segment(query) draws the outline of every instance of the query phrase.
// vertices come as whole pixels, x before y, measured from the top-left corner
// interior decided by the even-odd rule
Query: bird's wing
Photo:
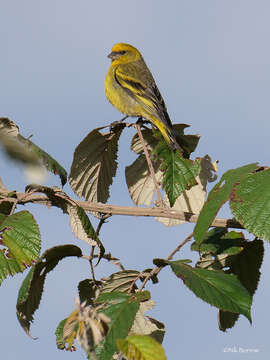
[[[123,88],[125,92],[144,107],[147,112],[154,116],[158,118],[166,125],[170,127],[172,126],[169,116],[166,109],[166,106],[162,97],[148,68],[142,71],[136,65],[130,64],[125,65],[127,66],[118,66],[115,70],[115,79],[119,85]],[[134,74],[138,74],[138,76],[132,75]],[[144,80],[137,79],[139,78]]]

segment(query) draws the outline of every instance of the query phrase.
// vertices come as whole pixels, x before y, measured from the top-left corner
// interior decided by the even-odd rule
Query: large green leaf
[[[241,283],[235,275],[225,273],[221,271],[208,270],[199,268],[194,268],[180,261],[169,262],[172,269],[177,276],[182,279],[185,285],[197,296],[211,305],[216,307],[225,311],[230,311],[236,313],[240,313],[247,317],[251,323],[250,307],[251,307],[252,298],[248,291]]]
[[[167,145],[164,141],[160,141],[154,151],[155,156],[161,161],[160,169],[164,174],[162,181],[162,186],[166,193],[168,197],[171,207],[173,206],[176,200],[184,190],[190,189],[193,186],[197,184],[196,177],[199,173],[201,168],[199,159],[193,161],[191,160],[185,159],[180,155],[178,151],[172,151]]]
[[[40,234],[38,226],[33,217],[32,214],[27,211],[22,211],[8,216],[9,215],[0,214],[0,245],[5,246],[0,251],[0,283],[9,275],[13,276],[15,273],[22,272],[29,266],[31,266],[39,255],[41,246],[40,239]]]
[[[227,201],[228,201],[234,192],[237,184],[242,182],[249,174],[256,170],[258,164],[251,164],[235,169],[227,171],[221,178],[214,188],[210,191],[208,198],[203,207],[200,213],[198,220],[194,229],[194,235],[195,241],[199,244],[203,242],[209,227],[213,221],[222,205]]]
[[[270,169],[258,172],[249,175],[238,184],[236,184],[234,191],[230,198],[230,207],[235,218],[251,233],[260,238],[270,241]]]
[[[163,347],[150,336],[140,335],[130,335],[125,339],[121,339],[117,340],[117,344],[118,348],[128,360],[166,360],[165,353]]]
[[[84,198],[89,201],[106,203],[109,197],[109,188],[116,173],[117,163],[118,141],[123,130],[124,124],[120,124],[110,132],[103,134],[96,129],[90,132],[75,149],[73,160],[69,177],[70,184],[74,192],[79,196]]]
[[[81,249],[74,245],[64,245],[60,246],[57,246],[47,250],[32,267],[23,282],[20,289],[18,294],[17,305],[17,316],[19,321],[25,332],[29,335],[30,324],[33,320],[33,316],[34,312],[38,309],[41,298],[43,291],[44,284],[47,273],[54,269],[57,264],[61,260],[66,257],[74,256],[78,257],[82,256]]]
[[[99,296],[97,300],[98,303],[104,303],[104,309],[101,311],[111,319],[111,321],[109,325],[109,329],[105,338],[101,342],[97,348],[96,351],[99,360],[111,360],[113,354],[117,351],[117,347],[116,343],[117,339],[124,338],[128,335],[128,333],[132,325],[137,312],[139,310],[140,300],[141,294],[134,294],[132,295],[124,293],[116,292],[109,293],[104,293]]]

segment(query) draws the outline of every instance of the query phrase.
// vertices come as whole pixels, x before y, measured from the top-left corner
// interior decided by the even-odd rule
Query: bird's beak
[[[111,58],[109,59],[114,60],[117,56],[117,52],[113,52],[115,51],[111,52],[108,56],[108,58]]]

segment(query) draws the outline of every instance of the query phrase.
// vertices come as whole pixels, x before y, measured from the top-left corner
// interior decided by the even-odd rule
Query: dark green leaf
[[[72,245],[63,245],[61,246],[57,246],[47,250],[39,259],[36,263],[30,270],[23,282],[18,294],[17,305],[17,316],[19,321],[25,332],[29,335],[30,324],[33,320],[33,316],[34,312],[38,309],[41,298],[43,291],[44,284],[47,273],[54,269],[54,268],[58,263],[61,260],[66,257],[72,256],[76,256],[78,257],[82,256],[81,249],[76,246]]]
[[[258,285],[261,274],[259,270],[261,266],[263,258],[264,252],[264,248],[262,240],[255,239],[254,241],[245,243],[243,251],[237,255],[233,257],[233,260],[228,272],[236,275],[242,284],[248,291],[252,297],[253,297]],[[219,326],[220,330],[225,331],[229,328],[233,327],[238,318],[238,314],[233,313],[229,312],[219,311]]]
[[[208,198],[202,209],[194,230],[194,236],[195,240],[199,245],[203,242],[209,227],[213,221],[222,205],[229,200],[234,189],[236,183],[241,182],[251,173],[257,168],[257,164],[251,164],[235,169],[227,171],[221,178],[221,179],[211,191],[209,194]]]
[[[22,211],[9,216],[0,214],[0,245],[4,246],[5,248],[0,249],[0,283],[9,275],[13,276],[15,273],[22,272],[29,266],[31,266],[35,259],[39,256],[41,244],[40,243],[40,234],[38,226],[33,217],[32,214],[27,211]]]

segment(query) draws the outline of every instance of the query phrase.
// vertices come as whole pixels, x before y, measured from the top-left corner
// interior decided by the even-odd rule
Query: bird
[[[178,148],[184,157],[189,157],[190,152],[187,144],[183,137],[174,130],[164,101],[152,75],[143,58],[139,50],[130,44],[122,43],[117,43],[112,48],[112,50],[108,56],[112,61],[105,78],[105,94],[110,103],[118,110],[126,116],[142,118],[152,123],[161,133],[167,143],[174,152]]]

